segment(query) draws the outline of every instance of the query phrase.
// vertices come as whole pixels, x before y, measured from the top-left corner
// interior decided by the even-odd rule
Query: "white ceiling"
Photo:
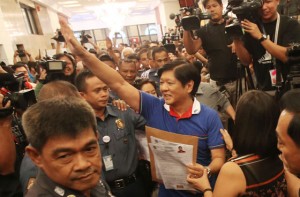
[[[33,0],[33,1],[51,8],[69,17],[69,22],[73,25],[75,30],[82,29],[88,29],[104,27],[108,27],[111,29],[118,26],[128,25],[130,22],[138,24],[153,22],[153,18],[155,18],[155,8],[160,4],[160,0]],[[143,21],[138,23],[138,20]]]
[[[160,0],[33,0],[39,3],[49,6],[56,10],[60,11],[71,18],[71,20],[88,20],[93,19],[98,17],[102,13],[97,13],[97,11],[104,11],[108,13],[110,12],[119,11],[115,14],[126,14],[132,16],[146,15],[150,13],[154,13],[154,9],[160,4]]]

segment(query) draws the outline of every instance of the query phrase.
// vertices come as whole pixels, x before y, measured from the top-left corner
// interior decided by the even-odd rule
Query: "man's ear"
[[[30,146],[28,146],[25,148],[26,152],[31,159],[35,164],[37,166],[40,168],[42,168],[43,164],[41,158],[41,154],[33,147],[29,145]]]
[[[187,89],[188,93],[191,93],[195,84],[194,85],[194,81],[190,80],[185,86]]]
[[[80,96],[85,99],[85,93],[83,92],[79,92]]]

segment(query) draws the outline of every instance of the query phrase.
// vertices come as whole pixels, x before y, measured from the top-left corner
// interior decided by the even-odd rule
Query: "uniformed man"
[[[27,109],[22,118],[23,126],[29,142],[30,146],[26,147],[26,152],[35,164],[39,168],[39,172],[36,181],[26,195],[31,197],[40,196],[71,197],[80,196],[91,197],[89,196],[105,197],[110,196],[106,186],[100,179],[101,174],[102,160],[98,142],[98,135],[95,118],[93,110],[83,99],[75,97],[69,97],[67,98],[55,98],[42,101]]]
[[[142,116],[129,109],[122,111],[112,105],[108,105],[109,93],[109,87],[94,75],[94,74],[89,71],[84,71],[79,74],[75,80],[75,84],[83,98],[91,105],[95,112],[97,119],[97,126],[101,137],[99,139],[100,147],[103,158],[104,169],[104,176],[112,191],[112,193],[118,197],[143,197],[147,195],[145,187],[143,182],[137,171],[138,160],[137,147],[135,136],[135,130],[138,129],[143,130],[146,122]]]

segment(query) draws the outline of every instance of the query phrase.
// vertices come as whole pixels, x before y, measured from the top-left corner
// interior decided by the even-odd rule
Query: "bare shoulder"
[[[228,197],[231,197],[238,196],[246,191],[246,180],[244,175],[240,167],[236,163],[232,162],[226,162],[222,167],[219,174],[215,187],[214,194],[216,196],[221,196],[225,194],[223,193],[226,193]]]

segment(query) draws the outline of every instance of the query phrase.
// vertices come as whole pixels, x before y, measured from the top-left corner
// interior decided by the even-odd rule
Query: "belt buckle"
[[[115,180],[114,183],[114,187],[117,188],[121,189],[125,187],[125,180],[123,179],[117,179],[119,180]]]

